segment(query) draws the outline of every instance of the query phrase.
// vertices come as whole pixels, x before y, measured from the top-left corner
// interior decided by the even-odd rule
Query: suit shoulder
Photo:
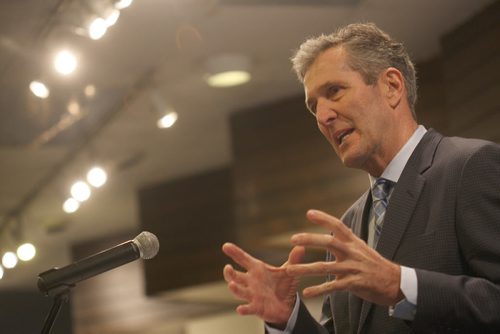
[[[441,144],[445,148],[449,150],[458,152],[467,155],[473,154],[478,151],[485,149],[500,149],[500,145],[496,143],[489,141],[481,139],[470,138],[456,137],[443,137]]]
[[[456,137],[443,137],[438,147],[437,154],[447,158],[449,160],[467,160],[473,156],[494,154],[500,154],[500,145],[496,143],[487,140]]]

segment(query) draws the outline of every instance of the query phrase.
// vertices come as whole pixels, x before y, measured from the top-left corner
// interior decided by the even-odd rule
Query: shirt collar
[[[385,169],[380,177],[384,178],[397,183],[401,175],[403,170],[409,159],[414,150],[423,137],[427,131],[423,125],[419,125],[410,138],[392,160]],[[370,182],[371,188],[378,178],[369,175]]]

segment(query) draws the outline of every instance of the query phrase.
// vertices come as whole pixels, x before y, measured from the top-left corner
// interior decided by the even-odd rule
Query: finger
[[[237,246],[231,243],[225,243],[222,248],[222,249],[225,254],[231,258],[238,264],[244,268],[248,270],[250,266],[251,268],[252,263],[258,261],[254,258]]]
[[[303,295],[305,298],[309,298],[318,296],[323,294],[327,292],[332,292],[336,290],[335,287],[335,281],[330,281],[319,285],[306,288],[303,291]]]
[[[341,240],[351,240],[354,235],[352,232],[342,221],[335,217],[318,210],[309,210],[307,213],[307,217],[310,221],[319,225],[323,227],[332,232],[334,236]]]
[[[304,297],[308,298],[317,296],[336,291],[340,291],[349,289],[352,280],[346,279],[338,279],[329,281],[319,285],[309,287],[304,289],[303,292]]]
[[[229,282],[233,280],[232,276],[234,272],[234,270],[231,265],[225,265],[223,269],[223,274],[225,281],[229,283]]]
[[[300,246],[297,246],[293,248],[289,254],[288,260],[284,263],[282,267],[284,267],[287,265],[293,264],[297,264],[302,262],[305,255],[305,248]]]
[[[253,305],[249,304],[243,304],[245,305],[240,305],[236,308],[236,312],[240,315],[256,315],[257,313],[257,311]]]
[[[297,245],[308,247],[319,248],[326,249],[332,252],[337,253],[347,254],[349,248],[342,241],[335,237],[331,235],[323,234],[299,233],[292,236],[291,240],[292,244]]]
[[[246,301],[250,301],[252,295],[249,289],[232,281],[228,283],[228,287],[231,292],[234,296],[238,298]]]
[[[229,283],[229,282],[233,281],[237,283],[242,285],[247,286],[247,283],[246,274],[235,270],[231,265],[226,265],[223,270],[223,273],[225,281]]]
[[[286,270],[288,275],[295,276],[324,276],[328,274],[339,275],[343,275],[352,274],[353,270],[341,263],[333,262],[316,262],[308,264],[300,264],[288,266]]]

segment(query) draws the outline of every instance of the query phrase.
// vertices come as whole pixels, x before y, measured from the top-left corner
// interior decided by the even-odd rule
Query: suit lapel
[[[438,144],[443,137],[431,129],[430,129],[422,139],[413,152],[401,175],[392,195],[386,212],[383,230],[378,244],[377,251],[386,258],[392,260],[400,243],[404,233],[408,225],[425,183],[425,179],[423,174],[432,164],[432,160]]]
[[[404,169],[391,197],[385,216],[383,230],[377,246],[377,250],[381,255],[390,260],[394,258],[395,254],[408,225],[425,183],[425,179],[422,174],[432,165],[433,157],[442,136],[433,130],[431,128],[424,136],[413,152]],[[358,331],[359,334],[369,313],[372,303],[363,300]]]

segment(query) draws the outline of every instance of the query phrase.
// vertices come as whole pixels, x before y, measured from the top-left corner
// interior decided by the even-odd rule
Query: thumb
[[[288,259],[289,260],[285,263],[290,265],[297,264],[298,264],[302,262],[305,255],[305,247],[301,246],[296,246],[290,251]]]

